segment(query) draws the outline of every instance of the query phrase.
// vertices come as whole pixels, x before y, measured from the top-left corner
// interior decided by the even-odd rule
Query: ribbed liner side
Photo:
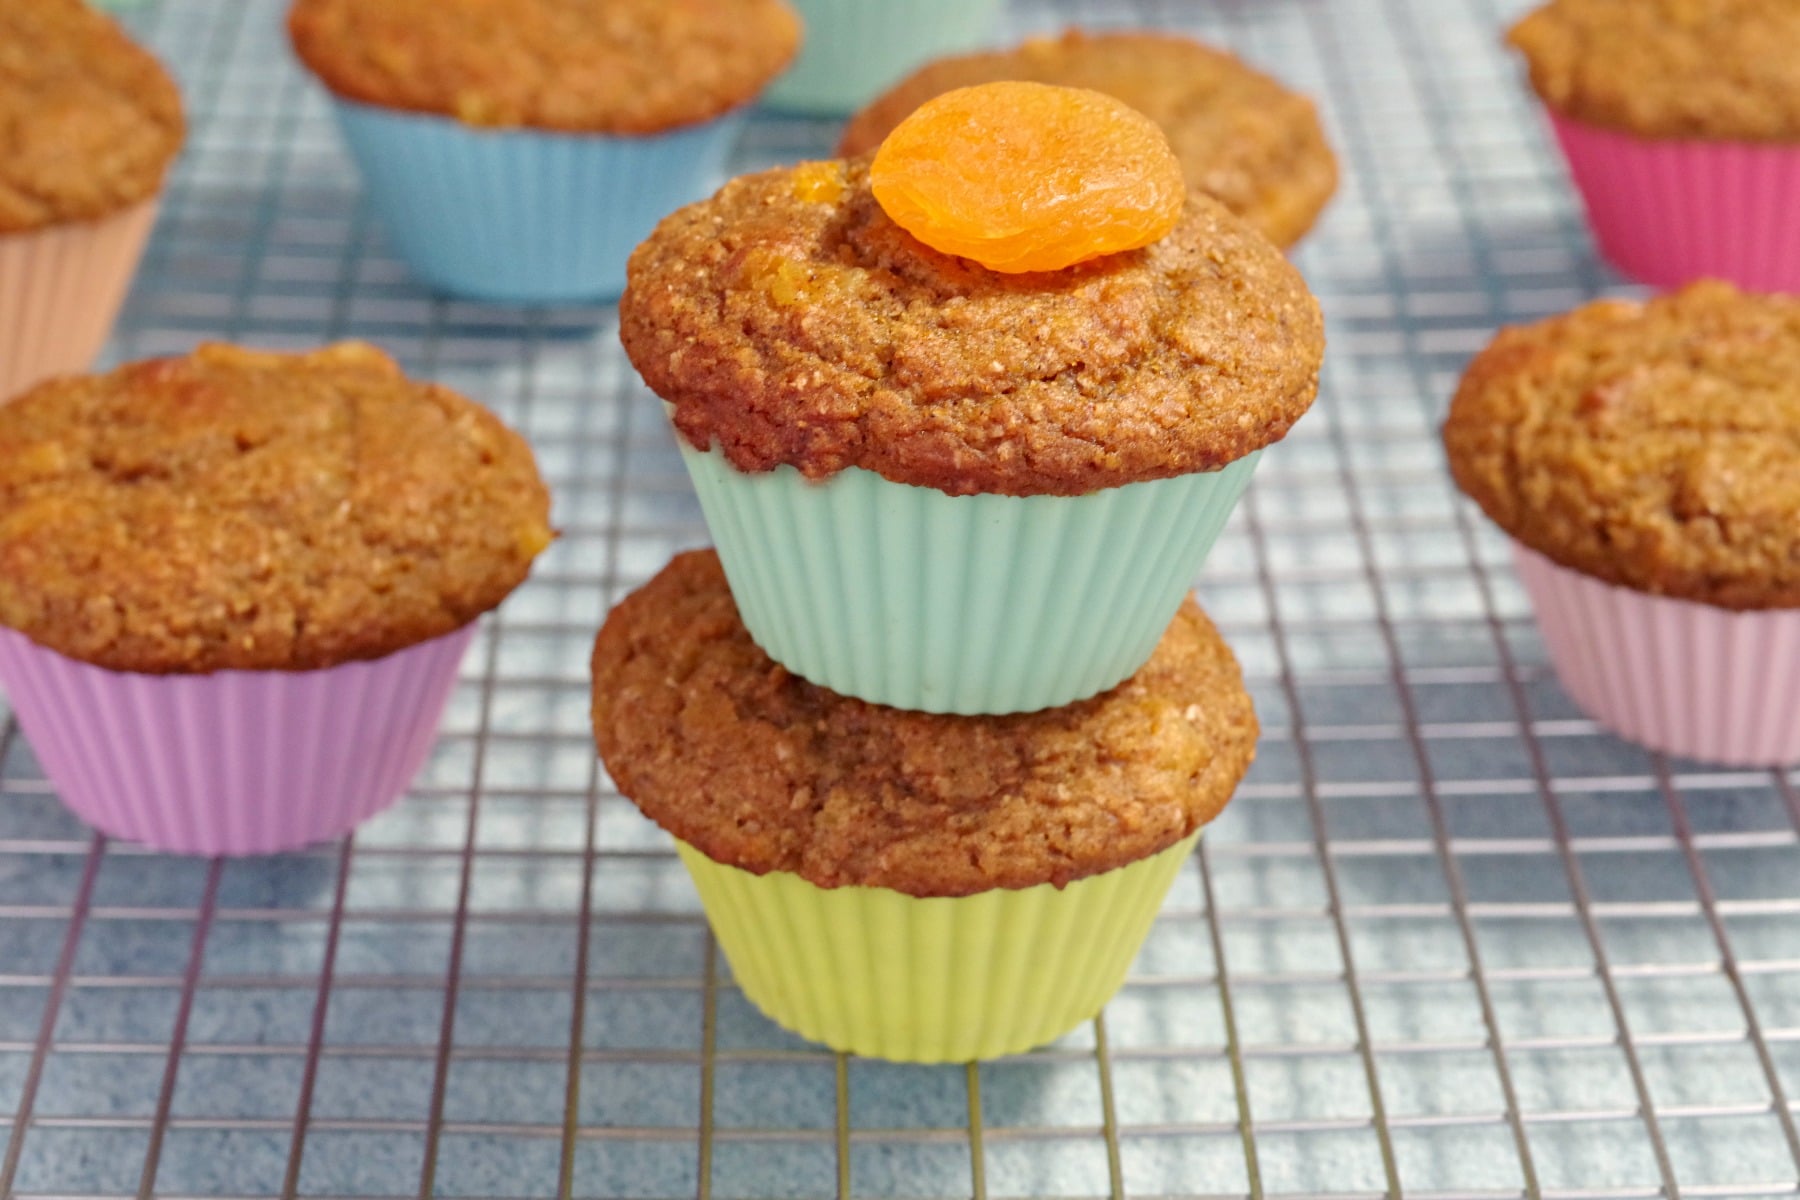
[[[788,466],[756,475],[737,472],[717,451],[702,453],[680,444],[746,627],[769,655],[806,679],[863,700],[914,710],[968,714],[1031,711],[1084,699],[1116,685],[1146,662],[1250,479],[1257,455],[1217,471],[1109,489],[1079,497],[949,496],[931,489],[893,483],[854,467],[816,484]]]
[[[877,94],[931,58],[975,48],[989,41],[1004,5],[1002,0],[911,0],[904,4],[862,0],[793,0],[805,23],[805,39],[798,61],[771,85],[764,100],[769,106],[790,111],[844,115],[874,98]]]
[[[383,658],[314,671],[228,671],[207,675],[148,675],[109,671],[67,658],[12,631],[0,629],[0,679],[39,761],[66,806],[104,833],[181,854],[240,855],[286,851],[341,835],[400,797],[426,758],[474,625]]]
[[[38,231],[0,235],[0,403],[48,377],[87,370],[103,347],[130,286],[157,215],[157,202],[153,199],[97,221],[54,226]]]
[[[1598,722],[1629,740],[1670,754],[1729,765],[1766,766],[1800,763],[1800,610],[1737,612],[1688,601],[1640,593],[1580,574],[1515,543],[1515,560],[1560,681],[1573,699]]]
[[[1147,859],[1057,889],[1048,885],[1016,891],[998,890],[960,898],[916,898],[882,888],[821,889],[791,874],[756,875],[714,862],[685,844],[677,844],[738,984],[764,1014],[794,1033],[846,1052],[904,1062],[945,1062],[997,1057],[1049,1042],[1096,1014],[1119,988],[1177,874],[1199,838],[1198,833]]]
[[[614,298],[623,290],[628,255],[669,212],[703,196],[717,183],[743,120],[741,112],[658,136],[621,137],[470,128],[447,118],[398,112],[337,100],[335,107],[348,149],[358,165],[373,209],[401,257],[421,279],[447,292],[503,302],[530,303]]]
[[[1726,279],[1751,290],[1800,291],[1800,150],[1790,145],[1645,139],[1589,126],[1552,113],[1552,125],[1586,205],[1591,224],[1604,255],[1628,276],[1657,286],[1674,287],[1706,276]]]

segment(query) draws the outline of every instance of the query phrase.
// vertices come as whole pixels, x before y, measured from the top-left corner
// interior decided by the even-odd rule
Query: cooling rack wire
[[[0,1194],[23,1197],[528,1196],[639,1197],[1413,1197],[1417,1200],[1788,1196],[1800,1189],[1800,801],[1790,775],[1708,770],[1623,746],[1582,718],[1551,679],[1501,544],[1447,485],[1434,428],[1461,365],[1499,323],[1536,319],[1619,287],[1597,261],[1564,178],[1496,36],[1520,0],[1021,0],[1008,14],[1012,34],[1081,23],[1181,27],[1234,48],[1320,98],[1348,172],[1330,216],[1298,257],[1330,320],[1331,354],[1320,404],[1267,463],[1208,567],[1201,595],[1241,654],[1266,727],[1259,763],[1176,887],[1127,987],[1101,1019],[1046,1050],[974,1068],[905,1067],[836,1058],[773,1029],[733,989],[669,845],[606,786],[587,735],[585,653],[604,609],[705,533],[658,409],[622,360],[610,307],[514,312],[434,299],[408,282],[368,220],[319,98],[286,57],[272,0],[150,0],[126,17],[182,75],[195,129],[112,356],[181,352],[204,337],[295,347],[355,334],[491,404],[535,443],[566,536],[475,644],[437,753],[410,798],[347,843],[273,860],[225,863],[165,858],[96,839],[60,809],[0,703]],[[827,151],[830,123],[758,117],[738,150],[739,170]]]

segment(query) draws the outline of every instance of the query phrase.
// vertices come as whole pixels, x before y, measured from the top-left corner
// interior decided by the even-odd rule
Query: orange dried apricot
[[[879,148],[869,170],[872,192],[890,218],[925,244],[1001,272],[1049,271],[1146,245],[1168,234],[1180,217],[1186,190],[1180,165],[1159,126],[1123,102],[1090,90],[1011,80],[957,89],[929,100],[895,128]]]

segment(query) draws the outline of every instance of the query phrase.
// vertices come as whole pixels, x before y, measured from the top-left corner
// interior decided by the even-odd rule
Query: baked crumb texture
[[[150,54],[131,41],[114,21],[78,0],[0,0],[0,234],[31,231],[60,223],[97,220],[149,199],[160,191],[169,165],[182,145],[185,129],[179,92],[172,78]]]
[[[448,116],[475,126],[532,128],[573,133],[652,134],[714,118],[753,99],[796,56],[801,38],[800,18],[783,0],[296,0],[289,14],[289,33],[299,58],[330,90],[347,99],[389,108]]]
[[[932,715],[866,704],[803,681],[767,658],[742,625],[714,551],[685,553],[611,613],[597,640],[593,660],[595,734],[602,757],[617,786],[664,829],[714,860],[756,873],[791,872],[823,887],[874,885],[917,896],[950,896],[1068,882],[1134,862],[1180,841],[1221,811],[1252,760],[1259,726],[1232,653],[1199,608],[1189,599],[1145,668],[1109,693],[1059,709],[997,718]]]
[[[1324,340],[1319,308],[1298,273],[1267,239],[1207,196],[1191,195],[1176,230],[1153,245],[1052,272],[1006,275],[931,249],[894,224],[870,194],[866,158],[783,167],[734,180],[714,197],[668,216],[630,259],[620,335],[630,359],[653,391],[673,405],[677,430],[700,450],[717,444],[734,468],[757,473],[787,463],[818,479],[852,466],[950,494],[1077,495],[1134,482],[1216,469],[1282,437],[1314,400]]]
[[[41,385],[0,409],[0,622],[69,657],[111,669],[150,673],[200,673],[223,669],[308,669],[373,658],[452,631],[495,606],[524,579],[534,557],[551,542],[548,495],[525,442],[482,407],[445,388],[409,381],[389,357],[364,344],[345,343],[309,355],[262,354],[222,345],[203,346],[190,357],[141,362],[101,376],[63,378]]]
[[[1566,116],[1594,125],[1648,138],[1800,142],[1800,4],[1792,0],[1552,0],[1513,26],[1508,39],[1528,60],[1533,88],[1547,105]]]
[[[1469,365],[1442,433],[1457,484],[1512,537],[1567,567],[1625,587],[1739,610],[1800,607],[1800,298],[1745,294],[1726,284],[1706,281],[1643,304],[1604,300],[1544,322],[1505,330]]]

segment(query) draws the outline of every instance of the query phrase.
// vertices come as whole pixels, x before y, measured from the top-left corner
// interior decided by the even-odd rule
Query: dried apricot
[[[1180,165],[1158,125],[1120,101],[1090,90],[1010,80],[954,90],[926,102],[893,130],[879,148],[869,170],[872,192],[888,216],[919,240],[939,251],[969,258],[993,270],[1010,273],[1053,270],[1149,244],[1168,234],[1180,217],[1186,190]]]

